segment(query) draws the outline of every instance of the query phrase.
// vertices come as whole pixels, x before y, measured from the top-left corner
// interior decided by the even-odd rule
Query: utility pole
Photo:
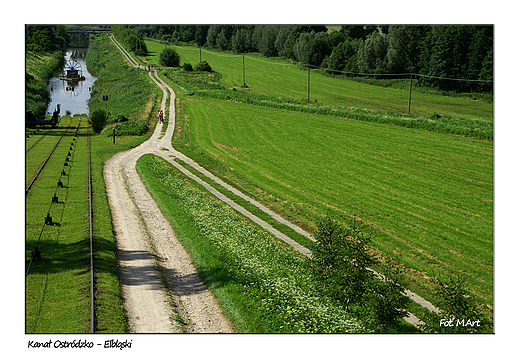
[[[246,86],[245,77],[245,56],[243,53],[243,83],[244,87]]]
[[[410,114],[411,102],[412,85],[412,74],[410,74],[410,78],[409,93],[408,110],[408,114]]]
[[[310,102],[310,65],[306,65],[308,66],[308,102]]]
[[[203,61],[201,59],[201,47],[199,47],[199,62]]]

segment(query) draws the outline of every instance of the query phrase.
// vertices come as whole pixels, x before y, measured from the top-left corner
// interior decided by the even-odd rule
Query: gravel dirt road
[[[192,264],[189,256],[177,239],[169,223],[164,217],[145,188],[136,171],[136,162],[143,154],[150,153],[165,156],[163,148],[170,146],[175,120],[175,110],[170,108],[169,125],[165,136],[160,139],[163,124],[159,123],[150,139],[134,149],[117,154],[104,165],[104,175],[109,203],[111,211],[118,253],[122,293],[130,331],[134,333],[166,333],[185,332],[208,333],[226,333],[233,332],[233,328],[222,312],[216,300],[201,280]],[[150,71],[150,77],[156,82],[155,73]],[[162,108],[165,108],[166,96],[163,96]],[[174,92],[170,104],[174,105]],[[175,320],[179,315],[183,320]],[[164,85],[160,84],[165,94]]]

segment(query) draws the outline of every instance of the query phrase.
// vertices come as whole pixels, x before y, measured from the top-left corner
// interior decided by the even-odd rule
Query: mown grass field
[[[185,115],[177,118],[177,122],[189,121],[189,143],[173,143],[183,152],[211,168],[236,186],[312,231],[317,216],[328,214],[345,219],[352,215],[358,216],[375,230],[374,245],[383,255],[396,255],[409,269],[407,276],[411,286],[426,295],[431,289],[430,277],[441,275],[465,274],[476,299],[490,307],[493,303],[493,142],[366,122],[273,109],[208,98],[186,97],[185,102]]]
[[[408,90],[378,87],[353,81],[342,80],[320,75],[311,70],[310,99],[324,105],[366,108],[384,111],[395,111],[403,113],[408,112],[408,102],[409,94]],[[306,70],[300,69],[290,62],[281,59],[265,58],[255,54],[246,54],[245,59],[245,82],[248,87],[247,91],[274,97],[287,97],[300,100],[308,98],[308,75]],[[434,95],[412,90],[411,114],[426,115],[438,114],[448,116],[467,118],[476,118],[493,121],[493,103],[460,98]],[[242,55],[236,55],[202,49],[202,60],[208,61],[213,69],[222,75],[221,83],[226,87],[240,89],[243,84],[243,74]],[[200,55],[199,48],[186,46],[171,46],[181,55],[181,64],[188,63],[194,65],[199,62]],[[146,59],[157,67],[159,55],[164,50],[164,44],[152,41],[145,41],[150,54]]]

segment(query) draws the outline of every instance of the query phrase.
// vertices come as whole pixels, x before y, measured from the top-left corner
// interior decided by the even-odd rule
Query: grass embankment
[[[64,54],[60,52],[55,52],[51,54],[37,54],[27,50],[25,58],[25,102],[26,110],[31,110],[37,119],[44,119],[50,99],[49,91],[47,85],[50,79],[56,71],[62,67]]]
[[[259,228],[250,224],[230,208],[194,186],[170,164],[157,156],[145,155],[138,160],[137,169],[146,186],[171,224],[177,236],[190,253],[199,274],[218,299],[225,313],[232,321],[238,332],[273,333],[366,332],[371,330],[363,326],[359,320],[344,312],[344,308],[325,297],[319,295],[307,261],[294,253]]]
[[[146,71],[129,66],[118,50],[111,42],[108,35],[99,35],[91,38],[90,50],[87,56],[87,64],[91,73],[98,77],[92,90],[89,106],[91,113],[96,110],[103,110],[108,112],[107,131],[108,136],[112,134],[112,124],[116,122],[116,135],[143,135],[147,133],[155,118],[154,111],[157,107],[157,102],[161,92],[150,80]],[[108,101],[103,101],[103,96],[108,96]],[[118,122],[123,118],[123,122]]]
[[[212,51],[202,49],[202,59],[209,62],[214,71],[222,74],[221,84],[225,87],[253,93],[257,95],[264,95],[274,98],[289,98],[295,100],[307,100],[308,94],[308,71],[300,69],[289,61],[276,58],[265,58],[257,54],[245,54],[245,81],[248,89],[242,89],[243,83],[243,63],[242,55],[237,55]],[[323,105],[406,113],[408,109],[409,89],[374,86],[356,81],[345,80],[322,75],[311,69],[310,96],[311,102],[318,102]],[[477,101],[467,98],[441,96],[428,93],[414,85],[412,89],[411,114],[429,117],[436,114],[455,118],[478,119],[493,122],[493,104],[485,101]],[[187,46],[173,46],[181,57],[181,64],[185,63],[198,64],[200,56],[199,48]],[[164,48],[164,44],[152,41],[146,41],[147,47],[150,53],[147,60],[158,66],[158,57]]]
[[[62,180],[64,187],[57,190],[58,202],[53,205],[51,215],[55,224],[45,227],[40,243],[42,260],[33,263],[26,280],[26,332],[31,333],[89,333],[90,297],[88,206],[88,192],[86,132],[87,118],[83,115],[73,117],[70,134],[74,132],[76,125],[81,121],[78,137],[71,159]],[[93,234],[95,257],[95,332],[110,333],[125,333],[127,328],[121,300],[110,210],[108,205],[102,171],[104,162],[117,153],[139,145],[148,137],[149,133],[139,136],[119,136],[114,145],[111,137],[104,135],[95,135],[91,132],[92,177],[93,195]],[[30,260],[31,253],[39,235],[71,142],[67,133],[36,182],[27,197],[26,210],[26,260]],[[92,92],[105,94],[107,89],[118,88],[119,96],[112,97],[114,108],[130,108],[130,112],[123,112],[125,116],[143,120],[146,124],[154,118],[154,111],[157,106],[157,88],[141,83],[150,79],[132,75],[129,81],[124,81],[108,71],[99,73]],[[27,159],[26,176],[31,178],[50,149],[57,142],[57,137],[69,123],[69,117],[62,117],[59,129],[39,131],[49,133],[29,153]],[[116,49],[111,46],[93,46],[88,53],[106,65],[107,69],[123,70],[128,66],[122,60]],[[133,92],[135,87],[143,89],[142,97],[147,99],[144,107],[141,103],[125,105],[125,92]],[[26,145],[30,147],[37,139],[37,132],[33,132]]]

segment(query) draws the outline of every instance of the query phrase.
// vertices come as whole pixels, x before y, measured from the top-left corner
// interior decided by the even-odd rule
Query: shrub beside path
[[[186,252],[175,236],[174,232],[145,188],[135,169],[136,162],[142,155],[150,153],[159,156],[168,161],[187,176],[204,186],[208,191],[306,256],[311,256],[310,251],[227,197],[173,159],[178,158],[210,179],[251,203],[281,223],[314,241],[310,234],[284,219],[256,201],[220,180],[189,158],[174,149],[171,142],[175,125],[175,94],[172,88],[159,78],[156,71],[149,71],[149,77],[163,92],[161,108],[166,109],[166,100],[170,91],[169,120],[165,135],[161,137],[163,123],[158,123],[152,136],[145,142],[136,148],[117,154],[104,165],[104,174],[109,202],[111,209],[120,265],[122,294],[131,332],[179,332],[183,331],[203,333],[233,332],[233,328],[221,311],[217,302],[199,277]],[[413,300],[431,311],[438,312],[437,308],[413,292],[406,290],[405,294]],[[114,44],[133,67],[140,67],[127,51],[111,36]],[[416,326],[422,322],[410,312],[405,320]],[[177,315],[181,317],[182,321],[171,320]],[[172,300],[175,304],[177,313],[173,312]]]

